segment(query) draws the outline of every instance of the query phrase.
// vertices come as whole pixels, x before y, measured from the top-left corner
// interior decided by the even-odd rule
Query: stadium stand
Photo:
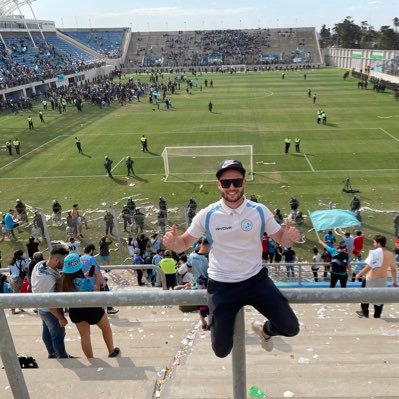
[[[243,64],[258,65],[300,63],[312,63],[317,64],[321,63],[320,51],[315,32],[315,28],[291,28],[285,29],[227,30],[161,32],[141,32],[133,33],[127,56],[130,66],[136,67],[143,66],[158,66],[173,67],[180,66],[223,65]]]
[[[122,45],[127,28],[113,28],[111,29],[63,29],[62,32],[77,41],[91,48],[100,54],[108,58],[119,58],[122,54]]]
[[[383,73],[393,76],[399,76],[399,56],[396,57],[396,58],[386,61],[380,64],[378,64],[372,69],[376,72]]]
[[[58,37],[55,33],[46,33],[42,36],[35,33],[32,36],[33,42],[26,32],[14,32],[12,33],[2,33],[3,40],[0,44],[1,59],[0,57],[0,82],[1,88],[8,87],[13,87],[54,77],[60,74],[70,74],[87,67],[87,65],[97,60],[94,56],[71,44],[66,42]]]

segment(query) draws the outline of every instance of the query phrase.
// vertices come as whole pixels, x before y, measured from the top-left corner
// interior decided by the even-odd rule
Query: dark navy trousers
[[[210,310],[209,323],[211,330],[212,347],[217,357],[225,357],[231,352],[233,345],[234,324],[237,313],[244,305],[251,305],[259,312],[268,319],[263,328],[266,334],[273,336],[279,335],[290,337],[299,334],[299,322],[288,302],[269,277],[267,269],[263,268],[258,274],[244,281],[233,283],[225,283],[209,279],[207,288],[208,292],[208,306]]]

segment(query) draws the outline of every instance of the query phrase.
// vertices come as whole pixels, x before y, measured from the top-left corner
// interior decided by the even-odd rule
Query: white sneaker
[[[273,343],[272,336],[267,335],[264,331],[263,329],[263,325],[264,324],[259,321],[253,321],[252,324],[252,329],[259,337],[260,338],[262,347],[267,351],[270,352],[273,350]]]

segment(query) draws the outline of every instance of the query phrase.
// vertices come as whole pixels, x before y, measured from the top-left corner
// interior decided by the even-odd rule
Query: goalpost
[[[246,180],[253,180],[253,149],[252,145],[233,145],[229,146],[193,146],[165,147],[162,153],[164,164],[165,175],[164,182],[200,182],[213,181],[216,179],[215,175],[218,164],[225,159],[237,159],[241,161],[246,171]]]

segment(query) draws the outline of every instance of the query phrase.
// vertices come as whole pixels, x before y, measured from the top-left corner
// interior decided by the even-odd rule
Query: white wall
[[[327,66],[333,66],[342,68],[353,69],[365,72],[369,66],[371,70],[376,65],[392,59],[399,55],[399,50],[383,50],[361,49],[345,49],[332,47],[324,50],[325,60]]]

